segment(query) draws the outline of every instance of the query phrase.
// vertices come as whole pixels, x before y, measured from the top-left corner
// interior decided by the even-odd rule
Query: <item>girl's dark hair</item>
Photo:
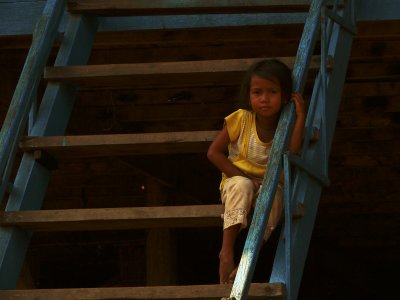
[[[291,96],[292,90],[292,78],[291,71],[287,65],[280,61],[276,59],[265,59],[255,63],[249,68],[244,77],[239,96],[239,103],[240,107],[251,110],[251,107],[249,101],[251,78],[255,75],[260,77],[264,79],[270,80],[280,85],[282,93],[283,104],[288,103]]]

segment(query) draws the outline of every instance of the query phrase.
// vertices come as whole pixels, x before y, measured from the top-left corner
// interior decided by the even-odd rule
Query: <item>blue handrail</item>
[[[44,8],[43,13],[38,22],[33,33],[32,45],[29,51],[18,82],[8,111],[0,133],[0,204],[9,185],[9,180],[13,164],[19,141],[26,127],[29,111],[35,98],[35,95],[51,50],[58,33],[58,28],[65,8],[66,0],[47,0]]]
[[[268,164],[269,166],[265,175],[261,191],[255,207],[253,219],[249,231],[235,280],[230,297],[233,299],[246,299],[256,264],[263,236],[271,209],[273,200],[282,170],[283,153],[285,152],[288,138],[294,119],[295,111],[293,102],[285,107],[282,113],[274,139]],[[319,30],[320,18],[320,13],[322,2],[321,0],[313,0],[311,4],[298,49],[293,70],[293,90],[302,92],[304,88],[310,61],[312,56]]]
[[[294,115],[294,105],[287,106],[283,111],[274,140],[270,156],[269,167],[265,175],[262,189],[256,205],[254,214],[245,245],[237,274],[230,297],[232,299],[247,299],[248,291],[257,259],[261,241],[268,219],[280,175],[284,164],[285,174],[285,226],[284,237],[280,238],[272,272],[270,282],[281,282],[285,284],[286,290],[285,299],[296,299],[302,271],[322,186],[329,184],[329,179],[327,175],[327,162],[341,93],[344,81],[346,68],[350,54],[352,37],[356,31],[354,20],[354,1],[348,1],[338,8],[338,0],[334,1],[333,10],[326,10],[324,0],[317,0],[312,2],[299,47],[293,72],[294,86],[295,90],[302,92],[309,59],[314,49],[315,44],[321,25],[321,69],[315,81],[311,104],[307,116],[305,137],[301,157],[285,153],[285,145]],[[297,206],[305,204],[307,198],[306,214],[299,220],[292,221],[293,212]],[[321,137],[317,145],[309,144],[314,125],[319,130]],[[334,68],[328,72],[327,63],[330,59],[337,61],[341,68]],[[297,166],[296,174],[292,175],[290,164]],[[296,251],[296,260],[293,259],[293,251]],[[329,16],[330,22],[326,21]]]

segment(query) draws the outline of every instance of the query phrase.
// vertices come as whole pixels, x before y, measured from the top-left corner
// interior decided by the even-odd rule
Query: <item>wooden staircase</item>
[[[196,153],[205,152],[218,131],[197,131],[154,133],[71,136],[64,136],[75,97],[79,90],[94,88],[105,89],[110,88],[115,89],[131,86],[153,88],[177,86],[182,87],[192,87],[198,85],[239,84],[244,71],[255,61],[262,58],[99,65],[87,65],[93,41],[97,31],[98,19],[105,16],[226,14],[233,13],[287,12],[294,13],[309,11],[309,1],[288,1],[282,6],[279,1],[231,1],[135,1],[78,1],[47,1],[45,9],[36,29],[33,43],[2,130],[0,148],[3,159],[0,166],[2,181],[0,199],[7,198],[7,204],[4,211],[0,213],[0,299],[218,299],[222,298],[251,299],[295,299],[301,277],[301,267],[293,277],[296,290],[290,291],[291,285],[281,274],[283,269],[290,270],[279,261],[287,250],[281,250],[275,263],[277,267],[273,273],[274,280],[268,283],[251,283],[252,272],[259,248],[250,259],[250,272],[239,273],[234,285],[159,286],[107,288],[36,290],[15,290],[19,275],[32,232],[41,231],[77,231],[176,228],[181,227],[221,227],[221,205],[162,206],[156,200],[147,207],[108,208],[63,210],[40,210],[52,170],[60,160],[73,157],[93,157]],[[321,56],[311,56],[309,50],[299,49],[298,57],[283,57],[279,58],[294,69],[298,90],[303,91],[308,69],[314,75],[321,66]],[[57,28],[66,6],[71,16],[63,36],[54,66],[46,67],[48,55],[57,36]],[[39,107],[30,120],[29,135],[24,137],[24,131],[37,86],[42,75],[48,83]],[[325,185],[327,175],[312,168],[295,157],[290,157],[290,161],[320,183]],[[18,148],[24,152],[15,181],[9,185],[10,174]],[[287,133],[294,110],[287,111],[278,134],[284,137]],[[311,140],[313,127],[324,130],[311,122],[315,119],[309,118],[307,143]],[[295,209],[286,214],[286,219],[301,219],[302,214]],[[253,223],[247,241],[259,244],[260,237],[253,235]],[[322,57],[324,72],[332,70],[328,57]],[[311,234],[312,226],[306,225],[307,235]],[[285,231],[286,239],[290,241],[291,231]],[[309,46],[313,48],[316,41],[315,36]],[[279,176],[279,166],[274,176]],[[311,4],[317,7],[319,12],[320,4]],[[302,60],[299,54],[306,54]],[[331,133],[325,139],[331,139]],[[242,262],[239,271],[244,268]],[[279,140],[284,144],[285,138]]]

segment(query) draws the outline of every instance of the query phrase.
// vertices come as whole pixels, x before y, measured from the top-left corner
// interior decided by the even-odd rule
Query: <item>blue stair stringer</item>
[[[7,158],[15,156],[16,148],[26,122],[28,113],[33,101],[35,90],[44,68],[51,49],[57,36],[58,30],[62,15],[65,10],[66,0],[48,0],[33,35],[33,42],[27,58],[2,129],[0,139],[1,163]],[[36,161],[32,153],[24,153],[6,205],[5,211],[41,210],[43,200],[49,180],[51,171]],[[36,116],[33,127],[28,129],[31,136],[63,135],[65,131],[73,105],[77,88],[70,85],[49,83],[44,93],[41,104]],[[55,63],[58,66],[77,64],[86,64],[89,57],[95,32],[97,31],[97,22],[95,18],[88,18],[84,16],[71,16],[64,35]],[[0,289],[15,289],[30,240],[31,233],[21,229],[0,227]],[[1,166],[2,186],[8,185],[10,165],[13,163],[9,160]],[[1,188],[2,193],[0,199],[2,199],[6,188]]]
[[[318,0],[312,2],[299,47],[293,72],[294,90],[302,92],[304,87],[308,62],[314,50],[317,35],[321,32],[321,66],[314,85],[312,97],[306,121],[306,127],[301,156],[293,155],[285,151],[290,129],[294,121],[295,115],[294,103],[285,108],[280,119],[271,152],[269,167],[265,175],[261,192],[256,205],[253,218],[244,247],[236,278],[230,295],[231,299],[247,299],[248,289],[251,282],[262,241],[263,234],[267,223],[277,185],[283,169],[285,182],[284,190],[285,198],[285,217],[284,226],[275,255],[273,267],[269,283],[284,283],[286,290],[286,299],[296,299],[299,289],[318,206],[321,192],[323,187],[329,185],[328,170],[328,159],[332,141],[349,59],[353,37],[356,32],[353,1],[336,1],[328,6]],[[312,142],[311,138],[316,135],[320,136],[317,142]],[[302,214],[301,218],[292,218],[296,212]]]
[[[271,210],[271,197],[275,192],[283,161],[287,166],[291,163],[297,166],[295,174],[284,173],[286,178],[285,191],[285,229],[278,246],[270,282],[283,282],[286,286],[286,299],[295,299],[298,291],[322,186],[328,183],[326,164],[332,138],[349,56],[354,28],[352,1],[344,1],[345,5],[332,5],[327,11],[321,0],[313,0],[300,43],[293,73],[295,90],[303,91],[309,63],[318,37],[321,16],[327,16],[328,23],[322,22],[321,32],[326,43],[322,43],[321,70],[316,81],[306,125],[307,129],[301,158],[284,153],[290,125],[294,119],[294,105],[288,105],[282,115],[272,151],[272,159],[264,181],[273,184],[263,184],[263,189],[257,205],[235,282],[232,289],[231,298],[246,299],[267,219],[263,217]],[[58,35],[58,31],[67,0],[48,0],[34,33],[32,46],[29,52],[0,135],[0,202],[6,192],[10,194],[4,211],[40,210],[49,180],[51,171],[36,161],[31,153],[24,154],[12,186],[8,184],[19,139],[23,133],[30,109],[34,104],[35,93],[52,46]],[[65,131],[74,103],[77,87],[61,83],[48,83],[38,111],[29,115],[30,120],[29,136],[63,135]],[[98,18],[81,15],[70,15],[62,39],[54,66],[79,65],[87,63],[98,26]],[[32,233],[16,228],[8,228],[0,227],[0,289],[15,289]],[[304,205],[305,213],[301,219],[292,221],[293,210]],[[321,137],[317,143],[308,143],[315,130],[319,131]],[[327,60],[333,60],[338,67],[326,72]],[[295,252],[297,259],[292,259]]]

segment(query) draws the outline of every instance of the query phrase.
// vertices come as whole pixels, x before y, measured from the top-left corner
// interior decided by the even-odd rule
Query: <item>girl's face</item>
[[[279,116],[282,106],[282,94],[281,90],[280,85],[270,80],[262,78],[254,74],[251,79],[250,86],[250,105],[259,117],[268,118],[275,117]]]

